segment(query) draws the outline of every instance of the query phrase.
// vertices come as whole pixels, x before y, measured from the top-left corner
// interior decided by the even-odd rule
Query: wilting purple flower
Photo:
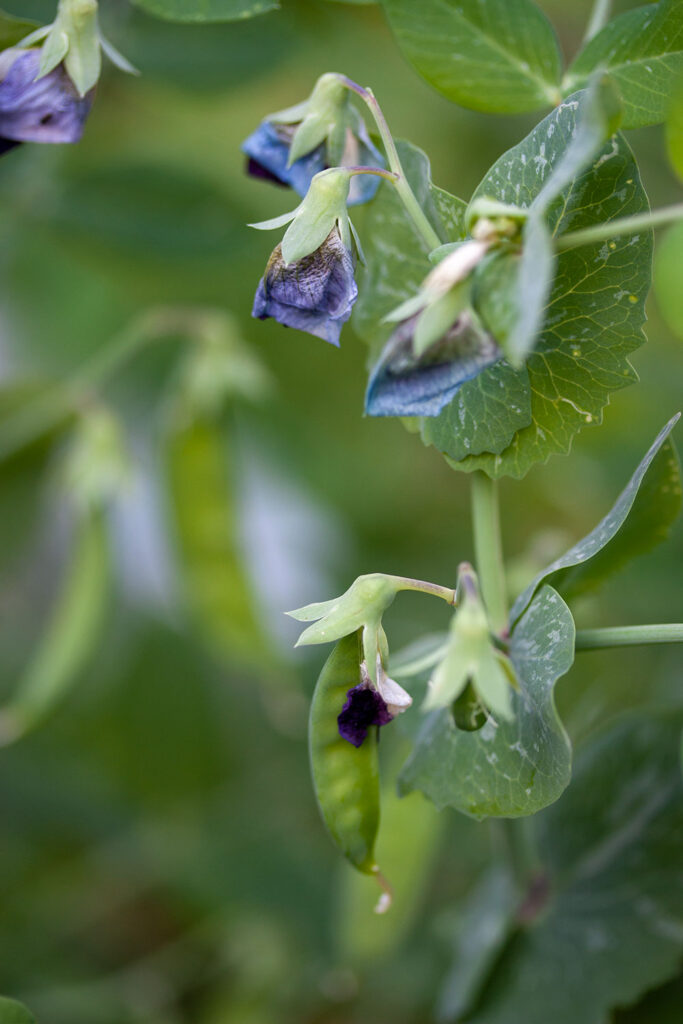
[[[288,166],[290,145],[300,123],[285,124],[264,120],[259,126],[242,144],[242,150],[247,156],[247,174],[293,189],[304,198],[314,175],[330,166],[327,153],[327,143],[323,142],[310,152]],[[364,123],[360,120],[355,130],[347,127],[345,148],[339,166],[349,167],[358,165],[384,167],[384,159],[371,141]],[[365,174],[355,176],[351,181],[348,201],[350,206],[366,202],[373,198],[380,183],[380,177]]]
[[[501,358],[502,353],[495,341],[476,321],[470,311],[464,311],[446,333],[417,358],[413,355],[412,344],[417,317],[412,317],[402,322],[391,335],[370,377],[366,394],[365,411],[370,416],[437,416],[453,398],[462,385]]]
[[[286,265],[282,256],[281,245],[277,246],[269,259],[264,276],[260,281],[255,297],[252,315],[262,320],[272,317],[285,326],[296,328],[314,335],[338,346],[342,326],[349,318],[358,293],[354,277],[354,257],[344,244],[336,225],[321,246],[312,253]]]
[[[0,152],[6,151],[19,142],[74,143],[81,138],[92,100],[92,93],[81,98],[61,65],[36,81],[40,60],[40,50],[32,49],[25,51],[5,51],[0,58]]]
[[[366,683],[362,682],[347,692],[347,699],[338,718],[338,729],[341,737],[351,743],[356,747],[360,747],[367,735],[368,730],[372,725],[381,726],[389,723],[393,718],[385,702],[379,693]]]

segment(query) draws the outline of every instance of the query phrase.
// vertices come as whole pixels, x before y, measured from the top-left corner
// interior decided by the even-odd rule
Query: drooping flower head
[[[40,63],[40,51],[33,49],[25,50],[13,48],[0,53],[0,145],[4,151],[21,142],[60,143],[75,143],[81,138],[92,100],[91,95],[80,97],[63,67],[58,66],[43,77],[37,77]]]
[[[382,726],[390,723],[395,717],[408,709],[412,703],[412,698],[396,681],[389,678],[384,669],[381,658],[378,652],[376,665],[375,682],[371,679],[365,660],[360,664],[361,682],[347,692],[347,698],[338,717],[339,735],[358,748],[363,743],[371,726]]]
[[[459,569],[456,611],[451,622],[449,641],[445,654],[433,673],[422,710],[451,707],[457,727],[468,729],[481,728],[490,712],[500,719],[508,720],[514,717],[511,695],[518,685],[514,669],[508,658],[494,645],[486,611],[480,596],[476,576],[469,563],[463,563]]]
[[[305,196],[315,175],[328,168],[364,165],[384,167],[384,159],[370,140],[364,121],[349,99],[349,94],[338,74],[330,73],[321,76],[308,99],[302,103],[268,116],[241,146],[247,157],[247,170],[250,175],[293,188],[301,197]],[[379,185],[379,178],[359,176],[351,181],[347,202],[352,206],[373,199]]]
[[[476,311],[472,293],[474,276],[489,252],[502,243],[506,244],[520,229],[509,208],[488,202],[473,223],[472,237],[464,242],[446,245],[432,253],[432,259],[440,261],[426,277],[417,293],[393,310],[384,320],[397,325],[384,347],[370,377],[366,395],[366,412],[373,416],[437,416],[464,384],[505,355],[498,341],[486,328]]]
[[[257,319],[273,318],[285,326],[297,328],[338,346],[342,326],[349,318],[358,293],[354,276],[356,249],[346,208],[346,203],[351,175],[342,169],[330,169],[315,176],[304,200],[297,209],[282,217],[251,226],[263,229],[270,229],[291,222],[283,240],[272,253],[256,292],[252,314]]]

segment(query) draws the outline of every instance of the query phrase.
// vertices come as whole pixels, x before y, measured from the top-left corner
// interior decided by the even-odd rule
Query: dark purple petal
[[[323,144],[288,167],[289,149],[294,132],[299,125],[276,125],[265,120],[242,144],[242,150],[249,158],[248,173],[256,177],[265,178],[293,188],[300,196],[305,197],[314,175],[326,167]]]
[[[362,683],[347,691],[347,699],[338,718],[338,728],[340,736],[356,747],[360,747],[367,735],[368,730],[372,725],[381,726],[387,724],[393,720],[385,702],[378,692]]]
[[[286,326],[300,329],[338,346],[342,326],[349,318],[358,293],[354,277],[354,261],[335,228],[320,248],[306,257],[285,266],[279,244],[272,254],[256,293],[252,314],[255,318],[264,319],[271,317]]]
[[[40,59],[40,50],[28,50],[19,54],[14,60],[0,83],[0,137],[17,142],[74,143],[81,138],[92,100],[92,93],[81,99],[61,65],[45,76],[36,81]]]
[[[417,360],[412,353],[412,342],[417,316],[401,323],[389,339],[370,377],[366,394],[365,411],[370,416],[437,416],[454,397],[462,385],[501,358],[501,351],[491,336],[475,323],[469,313],[463,313],[447,333]]]

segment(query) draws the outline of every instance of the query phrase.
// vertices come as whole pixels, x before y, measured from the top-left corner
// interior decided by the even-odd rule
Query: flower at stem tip
[[[410,707],[412,703],[412,697],[394,680],[387,675],[383,667],[381,656],[378,651],[375,669],[375,682],[371,679],[365,660],[360,664],[361,682],[347,692],[347,699],[338,717],[338,727],[340,736],[356,747],[361,746],[371,726],[382,726],[387,724]]]
[[[423,706],[424,711],[451,707],[456,726],[469,730],[480,728],[491,713],[498,719],[511,720],[514,716],[512,705],[512,690],[519,688],[513,664],[494,644],[486,611],[480,596],[476,574],[468,563],[463,563],[459,570],[456,611],[451,622],[449,641],[445,655],[434,671]]]
[[[350,97],[342,76],[330,72],[319,78],[309,98],[301,104],[267,116],[241,146],[247,157],[247,172],[252,176],[293,188],[300,196],[305,196],[315,175],[327,168],[339,166],[344,167],[367,164],[384,167],[383,157],[371,141],[361,114],[349,103]],[[379,185],[379,179],[362,176],[351,181],[348,197],[349,206],[373,199]]]
[[[37,78],[40,61],[40,50],[11,48],[0,53],[0,152],[5,152],[22,142],[55,143],[74,143],[80,140],[91,105],[92,94],[80,97],[62,66],[57,67],[45,76]]]
[[[265,230],[290,224],[281,242],[274,250],[256,292],[252,315],[261,320],[272,317],[285,326],[297,328],[338,346],[342,326],[349,318],[358,294],[354,274],[358,248],[348,216],[346,204],[352,173],[344,169],[334,168],[316,174],[305,198],[295,210],[283,216],[250,226]]]

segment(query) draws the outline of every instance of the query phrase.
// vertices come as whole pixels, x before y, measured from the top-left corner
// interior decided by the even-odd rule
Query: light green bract
[[[571,744],[555,709],[553,692],[556,681],[570,669],[574,656],[574,623],[566,604],[550,586],[540,590],[511,636],[510,656],[518,676],[521,691],[512,697],[514,720],[497,723],[491,718],[475,733],[456,729],[449,709],[430,713],[418,734],[414,749],[400,776],[402,792],[419,789],[440,808],[450,806],[478,819],[488,816],[515,817],[532,814],[557,799],[569,782],[571,771]]]

